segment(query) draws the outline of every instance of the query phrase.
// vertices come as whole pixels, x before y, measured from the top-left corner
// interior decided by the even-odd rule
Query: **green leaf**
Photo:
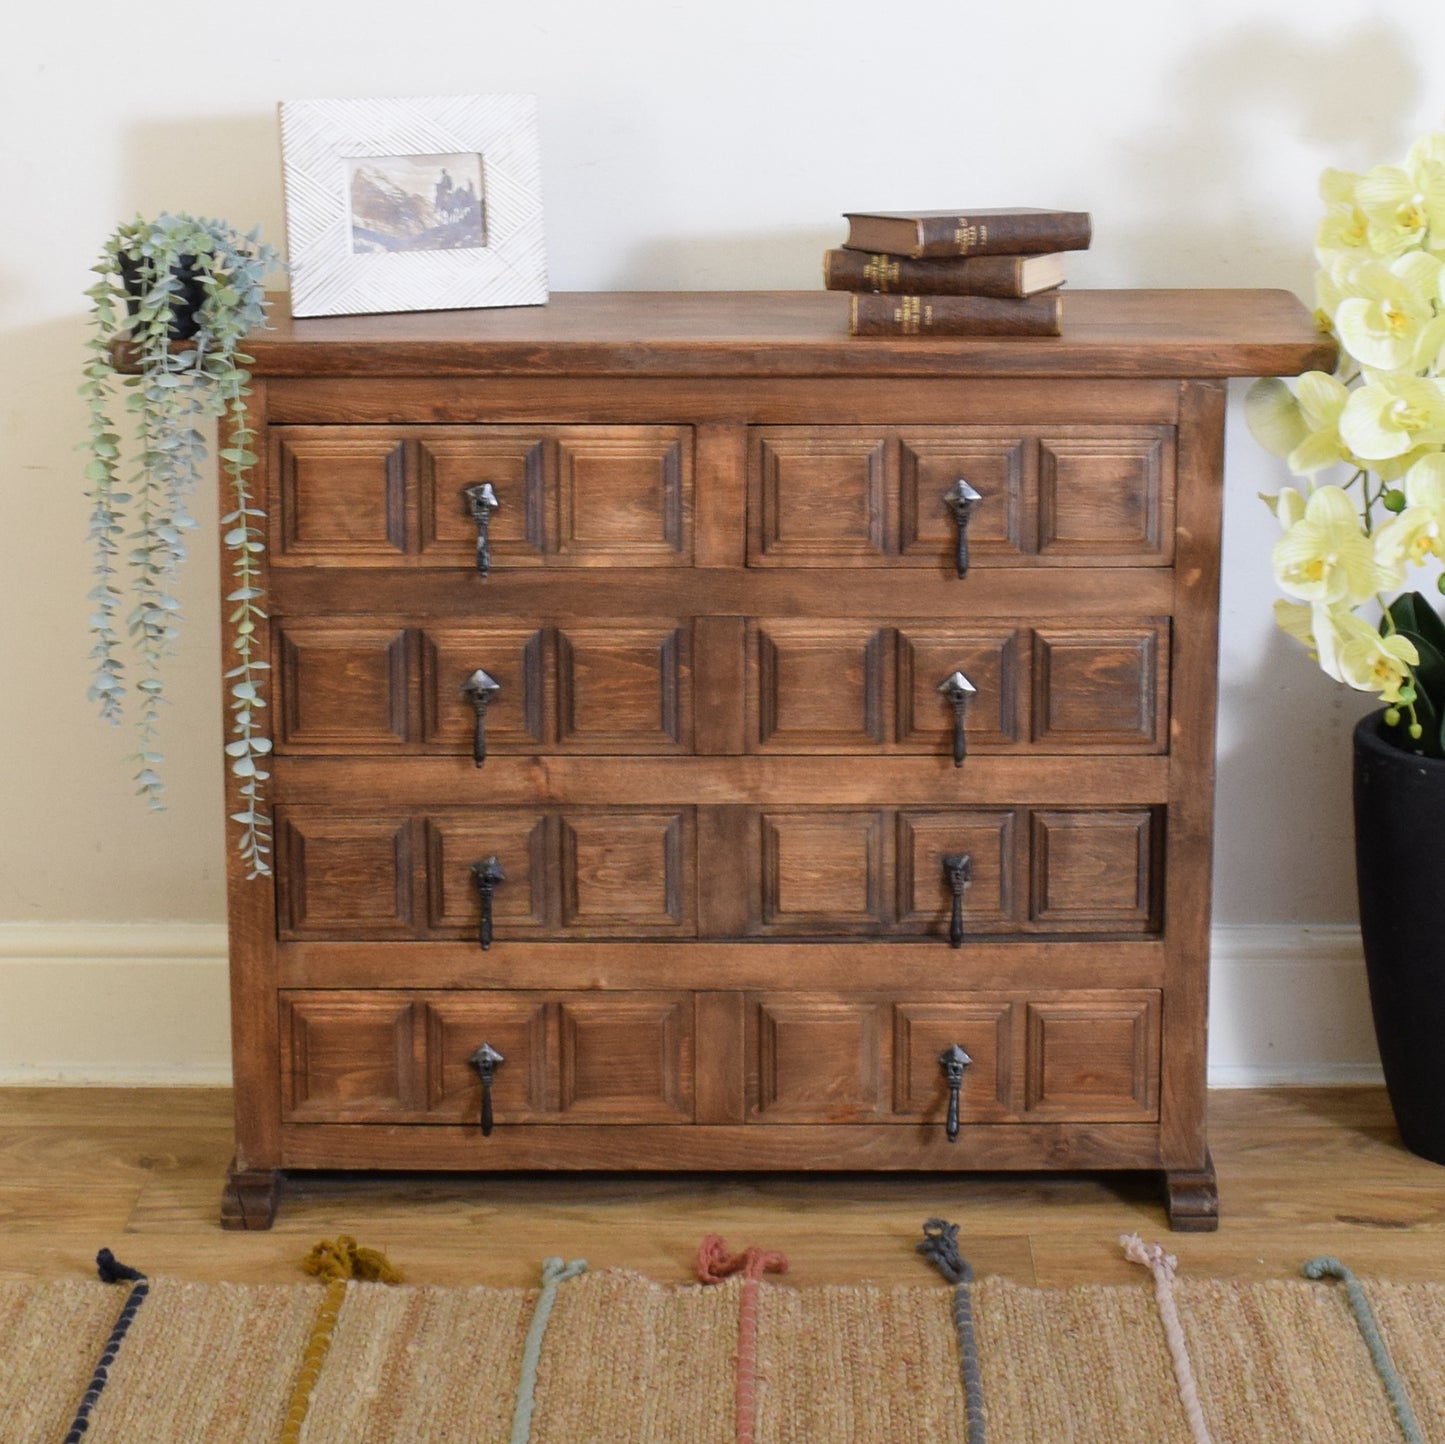
[[[1422,594],[1413,590],[1395,599],[1385,610],[1398,631],[1406,634],[1424,637],[1438,654],[1445,658],[1445,624]]]

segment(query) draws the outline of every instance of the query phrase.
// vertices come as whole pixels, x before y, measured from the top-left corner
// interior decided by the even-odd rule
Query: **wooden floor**
[[[1211,1138],[1222,1198],[1222,1226],[1214,1235],[1169,1235],[1153,1175],[811,1176],[317,1176],[288,1181],[276,1227],[267,1233],[222,1233],[215,1221],[223,1173],[230,1156],[230,1095],[218,1089],[0,1089],[0,1279],[85,1278],[100,1245],[146,1273],[203,1280],[292,1282],[310,1244],[343,1231],[387,1251],[414,1282],[532,1284],[544,1256],[586,1257],[593,1267],[628,1267],[663,1282],[688,1280],[698,1241],[713,1231],[737,1247],[753,1242],[788,1253],[794,1283],[853,1282],[926,1283],[935,1277],[911,1252],[925,1218],[937,1214],[960,1223],[964,1252],[979,1272],[1047,1286],[1137,1280],[1137,1269],[1121,1262],[1116,1238],[1132,1230],[1165,1241],[1187,1274],[1284,1278],[1317,1253],[1336,1254],[1362,1276],[1445,1280],[1445,1169],[1414,1157],[1401,1148],[1381,1089],[1219,1091],[1211,1095]]]

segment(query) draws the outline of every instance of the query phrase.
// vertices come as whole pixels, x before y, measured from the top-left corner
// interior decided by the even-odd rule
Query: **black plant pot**
[[[1391,1105],[1406,1148],[1435,1163],[1445,1164],[1445,760],[1417,757],[1380,738],[1381,710],[1362,719],[1354,732],[1354,813],[1359,910],[1374,1024]]]
[[[168,330],[170,340],[175,342],[191,340],[200,329],[199,313],[205,298],[205,288],[201,283],[194,256],[181,255],[170,271],[179,284],[172,296],[172,317]],[[139,259],[121,252],[117,259],[123,285],[126,292],[129,313],[133,316],[139,311],[139,303],[145,292]]]

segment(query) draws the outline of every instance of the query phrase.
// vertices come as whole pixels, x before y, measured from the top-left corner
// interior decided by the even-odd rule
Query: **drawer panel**
[[[747,1119],[754,1123],[946,1123],[950,1088],[939,1056],[956,1044],[968,1057],[960,1093],[960,1124],[1133,1121],[1144,1122],[1158,1118],[1160,994],[1156,991],[1088,991],[1021,994],[974,994],[946,999],[838,994],[764,993],[747,995],[745,1016]]]
[[[690,566],[692,558],[693,433],[689,426],[551,425],[399,427],[279,426],[270,429],[270,463],[275,482],[271,537],[272,566],[428,566],[475,571],[478,529],[466,491],[489,482],[498,506],[488,512],[487,532],[493,569],[606,566]]]
[[[750,897],[746,900],[744,936],[824,939],[866,936],[949,937],[954,899],[947,860],[967,856],[969,876],[962,903],[963,949],[971,938],[1048,934],[1141,934],[1158,932],[1162,924],[1162,808],[1144,807],[1114,809],[997,807],[901,808],[806,807],[743,809],[741,831]]]
[[[482,1078],[470,1060],[485,1043],[503,1056],[492,1077],[492,1112],[497,1127],[528,1123],[690,1123],[694,1114],[694,996],[677,992],[406,992],[398,990],[319,992],[288,990],[281,993],[283,1115],[291,1122],[404,1122],[481,1124]]]
[[[891,620],[885,623],[764,617],[748,619],[746,634],[746,737],[748,751],[765,754],[886,753],[953,755],[957,718],[943,685],[957,672],[970,684],[963,719],[965,753],[1163,753],[1166,749],[1170,664],[1170,625],[1165,617],[1093,626],[1044,619],[1031,626],[935,619]]]
[[[393,751],[474,755],[478,741],[478,686],[485,688],[481,735],[485,754],[582,753],[590,755],[677,754],[691,751],[693,739],[693,626],[691,620],[634,618],[559,624],[499,616],[482,623],[412,623],[399,619],[328,617],[305,621],[278,618],[275,669],[279,702],[278,753],[350,755]]]
[[[957,530],[944,496],[962,478],[980,494],[969,519],[970,566],[1169,565],[1173,558],[1174,430],[1166,426],[1035,426],[1021,427],[756,427],[751,430],[749,453],[749,566],[822,567],[859,566],[954,568]]]
[[[493,947],[515,940],[695,937],[697,931],[695,825],[694,808],[572,807],[554,809],[479,806],[471,809],[354,816],[334,809],[278,808],[278,935],[283,941],[435,938],[480,940],[483,903],[473,868],[494,857],[503,874],[492,890]]]

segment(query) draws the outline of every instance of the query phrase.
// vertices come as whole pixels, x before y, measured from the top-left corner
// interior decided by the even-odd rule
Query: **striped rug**
[[[391,1286],[356,1282],[245,1287],[164,1279],[0,1285],[0,1440],[144,1443],[302,1440],[309,1444],[379,1444],[383,1441],[656,1441],[660,1444],[732,1444],[736,1441],[955,1441],[966,1444],[1146,1443],[1151,1444],[1445,1441],[1445,1284],[1357,1283],[1324,1269],[1318,1281],[1224,1282],[1175,1277],[1158,1250],[1137,1285],[1044,1290],[953,1274],[920,1287],[795,1287],[774,1278],[778,1256],[711,1243],[709,1285],[664,1286],[627,1272],[597,1272],[552,1259],[536,1290]]]

